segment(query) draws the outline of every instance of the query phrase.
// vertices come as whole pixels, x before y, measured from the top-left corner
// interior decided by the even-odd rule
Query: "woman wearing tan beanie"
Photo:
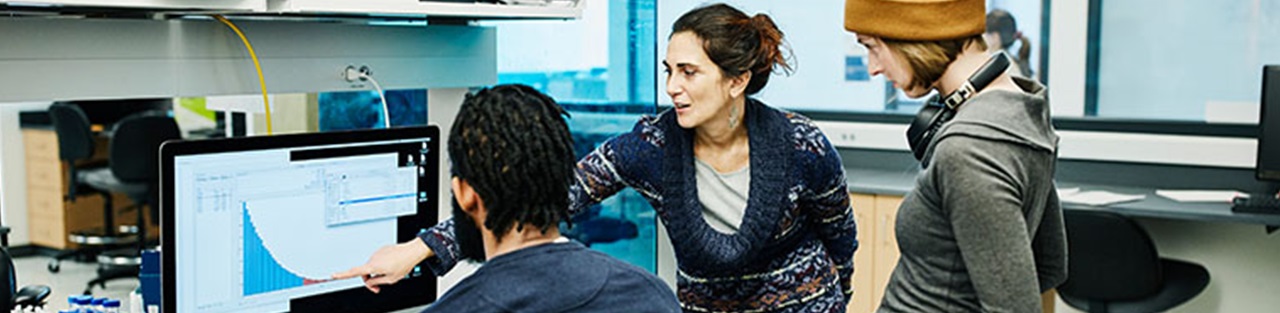
[[[1037,82],[1009,75],[1007,56],[988,53],[983,37],[985,13],[984,0],[846,0],[845,26],[868,49],[868,69],[872,75],[882,74],[910,97],[922,97],[935,90],[940,96],[918,116],[907,137],[923,169],[899,210],[895,229],[901,255],[886,290],[879,312],[1040,312],[1041,293],[1062,283],[1066,277],[1066,244],[1061,212],[1053,181],[1058,139],[1051,125],[1046,88]]]

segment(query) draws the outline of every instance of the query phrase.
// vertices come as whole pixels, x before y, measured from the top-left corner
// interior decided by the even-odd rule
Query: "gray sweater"
[[[1053,181],[1058,138],[1052,127],[1046,89],[1034,81],[1015,78],[1015,82],[1024,91],[990,90],[980,93],[961,106],[954,119],[940,129],[923,161],[924,169],[917,179],[915,187],[900,206],[895,227],[901,256],[889,282],[880,312],[1041,312],[1041,293],[1058,285],[1066,279],[1067,249],[1061,211]]]

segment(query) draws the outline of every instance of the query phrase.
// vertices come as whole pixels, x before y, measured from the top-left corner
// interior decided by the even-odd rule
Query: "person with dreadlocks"
[[[649,201],[670,235],[678,264],[678,296],[682,310],[696,312],[844,312],[852,292],[853,254],[857,248],[856,231],[841,158],[822,132],[806,117],[776,109],[750,96],[762,91],[775,68],[790,69],[783,51],[782,33],[767,14],[750,16],[725,4],[713,4],[689,11],[675,21],[664,64],[667,68],[667,91],[676,108],[641,119],[631,131],[609,139],[578,162],[569,190],[569,212],[578,213],[630,186]],[[458,237],[466,223],[445,222],[420,236],[422,243],[370,261],[382,277],[365,281],[371,287],[397,281],[416,263],[425,259],[436,275],[447,272],[464,253]],[[475,153],[516,153],[513,148]],[[521,195],[543,196],[521,191]],[[620,308],[609,312],[629,312]]]
[[[450,261],[459,259],[485,262],[481,268],[449,289],[426,312],[567,312],[680,312],[673,292],[657,277],[640,268],[586,248],[561,236],[558,225],[570,216],[569,186],[574,174],[574,156],[571,136],[564,118],[569,115],[549,97],[525,85],[500,85],[468,95],[462,104],[448,138],[448,154],[452,163],[453,218],[442,223],[456,249],[442,249],[433,263],[438,268],[446,252]],[[425,238],[382,248],[373,255],[369,263],[335,275],[335,279],[362,277],[370,290],[378,293],[380,285],[396,282],[426,257],[432,237],[446,232],[424,233]]]

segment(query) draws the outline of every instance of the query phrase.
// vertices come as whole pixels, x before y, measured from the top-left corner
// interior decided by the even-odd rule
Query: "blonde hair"
[[[885,45],[911,69],[913,79],[901,88],[910,89],[915,87],[930,88],[935,82],[939,80],[948,67],[967,46],[974,45],[981,50],[987,50],[987,45],[981,34],[949,40],[927,41],[907,41],[881,38]]]

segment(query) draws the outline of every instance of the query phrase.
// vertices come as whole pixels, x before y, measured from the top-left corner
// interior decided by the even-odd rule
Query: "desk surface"
[[[1230,203],[1189,203],[1177,202],[1155,194],[1155,189],[1135,186],[1114,186],[1058,181],[1058,188],[1079,188],[1083,191],[1102,190],[1126,194],[1142,194],[1147,196],[1142,200],[1102,206],[1094,206],[1070,203],[1063,203],[1063,208],[1073,210],[1105,210],[1130,216],[1187,220],[1257,224],[1272,226],[1280,226],[1280,214],[1232,213]],[[868,169],[846,168],[847,184],[850,192],[893,195],[906,195],[914,186],[914,182],[918,171],[914,169],[895,171]]]

